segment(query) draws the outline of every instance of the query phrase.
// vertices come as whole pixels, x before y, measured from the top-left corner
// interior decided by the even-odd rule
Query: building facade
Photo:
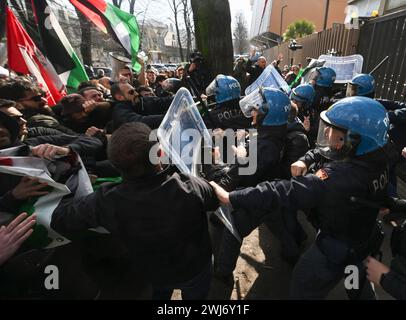
[[[336,23],[343,23],[346,15],[347,0],[269,0],[251,0],[252,9],[251,38],[256,38],[261,41],[268,40],[275,45],[281,36],[286,30],[289,24],[301,19],[305,19],[314,23],[317,32],[321,31],[325,28],[330,28]],[[260,39],[263,34],[265,38]],[[269,40],[270,37],[273,41]]]
[[[370,17],[376,15],[380,15],[380,16],[400,10],[406,9],[406,0],[349,0],[348,5],[356,8],[356,15],[359,17]]]

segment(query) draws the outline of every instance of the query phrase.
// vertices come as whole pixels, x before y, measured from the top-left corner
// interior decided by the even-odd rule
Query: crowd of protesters
[[[371,200],[378,199],[380,207],[404,212],[405,205],[386,190],[393,181],[382,181],[388,166],[394,167],[402,158],[402,151],[406,146],[401,133],[406,121],[405,103],[373,99],[375,82],[370,80],[371,90],[363,91],[365,82],[352,81],[348,86],[356,90],[336,102],[333,89],[335,74],[331,68],[318,68],[308,84],[299,84],[300,64],[281,68],[282,58],[271,62],[289,85],[295,84],[290,96],[280,90],[265,87],[262,93],[263,104],[248,111],[249,121],[238,103],[245,88],[256,81],[267,65],[267,58],[253,52],[248,61],[236,60],[233,76],[218,75],[214,80],[210,78],[201,53],[194,51],[188,64],[173,71],[159,72],[150,66],[143,66],[139,76],[129,66],[124,66],[114,80],[99,72],[52,107],[47,105],[46,93],[31,76],[0,76],[0,150],[24,146],[28,147],[31,155],[49,161],[76,154],[80,156],[88,174],[94,178],[122,178],[103,185],[88,196],[78,199],[72,194],[64,198],[52,214],[51,228],[73,242],[61,247],[49,249],[26,247],[25,242],[32,234],[37,215],[28,216],[20,210],[30,199],[48,194],[47,184],[36,179],[0,173],[0,240],[0,297],[5,298],[64,298],[87,299],[109,298],[170,299],[174,289],[181,289],[183,299],[207,299],[213,274],[216,279],[227,285],[233,285],[233,273],[240,250],[240,242],[224,227],[219,253],[212,264],[213,249],[208,224],[219,223],[212,213],[222,204],[233,204],[236,228],[243,238],[263,222],[281,242],[283,258],[296,267],[292,277],[291,298],[324,298],[343,276],[342,269],[352,260],[358,266],[366,259],[368,280],[382,286],[396,298],[405,298],[405,257],[399,252],[391,269],[372,258],[371,239],[379,209],[363,202],[351,202],[352,195]],[[174,167],[151,163],[149,156],[157,141],[150,141],[151,130],[159,128],[179,87],[187,87],[194,97],[206,106],[202,115],[208,129],[258,129],[257,171],[249,176],[239,176],[237,169],[244,165],[215,164],[201,172],[206,180],[181,173]],[[297,219],[298,209],[305,211],[309,220],[321,234],[309,250],[303,254],[300,249],[307,236]],[[56,294],[43,287],[45,265],[60,266],[60,289]],[[372,133],[354,127],[340,118],[346,113],[369,118]],[[83,236],[83,231],[103,226],[110,234]],[[373,298],[371,292],[356,292],[357,298]],[[354,249],[360,256],[349,258],[347,253]],[[376,114],[365,113],[365,108],[376,109]],[[325,274],[322,281],[313,271]],[[6,163],[6,158],[0,155],[0,163]]]

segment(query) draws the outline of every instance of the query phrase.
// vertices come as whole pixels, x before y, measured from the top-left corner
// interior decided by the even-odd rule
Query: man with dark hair
[[[152,88],[147,86],[140,86],[137,90],[140,96],[145,97],[156,97],[156,96]]]
[[[12,105],[4,106],[0,108],[0,112],[13,121],[3,119],[3,124],[7,124],[10,133],[15,131],[15,123],[17,124],[18,130],[18,134],[14,135],[10,145],[3,147],[12,147],[24,144],[34,147],[43,144],[48,144],[58,146],[63,146],[64,150],[58,149],[60,151],[64,153],[69,153],[73,150],[83,156],[92,156],[102,147],[102,143],[98,139],[85,136],[76,136],[60,134],[54,135],[45,135],[31,138],[27,136],[28,131],[26,124],[27,122],[21,112]],[[1,101],[5,101],[0,99],[0,105],[1,107]]]
[[[170,299],[173,289],[181,289],[183,299],[206,299],[210,285],[212,252],[208,230],[206,212],[215,210],[218,206],[213,190],[206,181],[184,174],[172,173],[170,168],[165,169],[160,164],[151,163],[150,154],[157,155],[158,147],[155,151],[156,142],[150,139],[151,131],[144,123],[126,123],[114,133],[109,148],[109,159],[122,174],[124,180],[122,184],[105,185],[94,193],[75,201],[71,198],[65,198],[52,215],[51,227],[58,232],[70,238],[77,232],[101,225],[113,234],[118,236],[129,251],[135,268],[143,272],[146,278],[154,287],[154,299]]]
[[[164,90],[162,84],[167,78],[167,76],[165,75],[158,75],[156,78],[156,82],[157,84],[154,90],[156,96],[159,97],[166,97],[170,96],[170,93]]]
[[[85,96],[91,96],[95,92],[99,92],[94,88],[87,88],[80,94],[72,94],[65,97],[59,102],[62,107],[61,116],[65,125],[76,133],[86,133],[89,128],[93,127],[103,129],[106,127],[112,116],[111,116],[110,103],[106,101],[101,97],[99,98],[104,100],[100,102],[92,100],[86,100]]]
[[[117,83],[112,86],[111,91],[112,96],[118,102],[113,111],[113,125],[114,129],[118,129],[122,124],[130,122],[141,122],[146,124],[153,129],[158,128],[164,117],[164,115],[168,109],[172,101],[172,97],[159,98],[157,97],[141,97],[129,83]]]
[[[39,128],[38,131],[45,132],[50,129],[59,131],[59,134],[75,134],[74,132],[63,125],[56,119],[56,116],[52,110],[48,107],[46,99],[43,92],[29,81],[23,78],[10,81],[1,85],[0,86],[0,99],[5,99],[15,101],[16,105],[15,106],[24,116],[24,117],[28,122],[29,127],[34,128]]]

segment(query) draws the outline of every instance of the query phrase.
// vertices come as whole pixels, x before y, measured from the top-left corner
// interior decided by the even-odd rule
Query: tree
[[[297,39],[311,34],[315,32],[315,26],[313,22],[305,20],[298,20],[289,25],[286,31],[283,36],[285,41],[292,39]]]
[[[233,66],[233,51],[231,29],[231,18],[229,0],[208,0],[204,1],[198,0],[191,0],[191,4],[193,12],[195,29],[196,43],[198,50],[200,50],[205,58],[209,73],[213,77],[218,74],[232,74]]]
[[[116,7],[121,8],[121,7],[123,0],[113,0],[113,3]]]
[[[42,46],[39,33],[36,24],[33,11],[31,2],[28,0],[10,0],[10,3],[14,9],[14,10],[18,17],[20,22],[22,23],[32,40],[36,43],[37,47],[41,50]],[[7,3],[7,1],[4,2]]]
[[[187,57],[189,57],[191,52],[192,40],[192,27],[193,29],[191,18],[191,9],[189,5],[189,0],[181,0],[183,7],[183,15],[186,32],[186,53]]]
[[[135,10],[135,6],[136,0],[128,0],[129,9],[129,13],[132,14],[134,14]],[[114,5],[119,8],[121,9],[121,8],[123,4],[123,0],[112,0],[113,4]]]
[[[248,30],[246,21],[242,12],[240,12],[240,13],[236,15],[236,23],[235,28],[233,33],[234,39],[235,52],[239,54],[243,54],[246,53],[249,47],[248,34]]]
[[[172,11],[174,16],[174,20],[173,21],[175,25],[177,36],[177,38],[179,49],[181,60],[184,61],[184,58],[182,45],[180,33],[179,23],[178,19],[178,15],[180,10],[180,6],[183,4],[177,0],[168,0],[168,3]]]
[[[135,8],[135,4],[136,0],[129,0],[129,12],[130,14],[134,14]]]

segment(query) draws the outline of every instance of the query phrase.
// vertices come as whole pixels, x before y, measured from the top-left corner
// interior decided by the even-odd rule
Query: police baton
[[[389,56],[387,56],[369,73],[369,75],[373,75],[388,59],[389,61]]]

